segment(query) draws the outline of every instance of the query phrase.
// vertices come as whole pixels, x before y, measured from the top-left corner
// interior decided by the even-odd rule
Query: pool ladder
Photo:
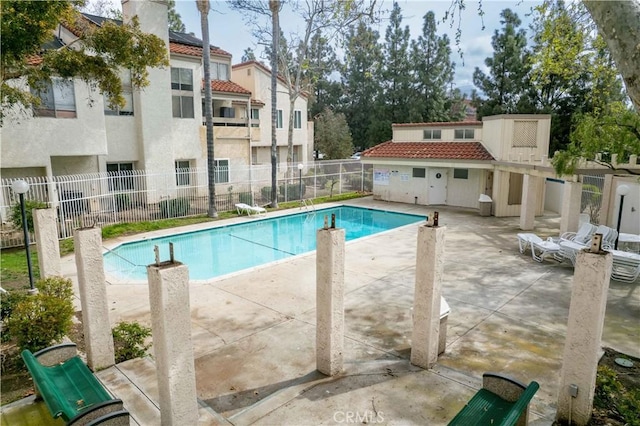
[[[302,199],[301,202],[301,209],[304,208],[305,208],[306,211],[313,210],[314,213],[315,211],[315,206],[312,201],[311,199]]]

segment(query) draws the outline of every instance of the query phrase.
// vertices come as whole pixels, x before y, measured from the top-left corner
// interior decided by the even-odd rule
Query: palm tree
[[[208,193],[209,197],[208,216],[214,218],[219,217],[215,205],[215,171],[214,148],[214,137],[212,107],[212,97],[210,67],[210,51],[209,34],[208,15],[210,7],[210,0],[196,0],[198,11],[200,12],[202,36],[203,36],[203,44],[202,55],[204,70],[205,112],[207,156],[208,176]]]
[[[271,205],[274,209],[278,207],[277,176],[277,141],[276,134],[277,112],[277,81],[278,67],[279,35],[280,31],[279,24],[279,16],[280,0],[269,0],[269,7],[271,12],[272,22],[272,52],[275,52],[271,56],[271,143],[271,160],[272,170]]]

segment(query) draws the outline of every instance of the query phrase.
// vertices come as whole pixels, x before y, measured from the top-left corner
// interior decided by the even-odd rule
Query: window
[[[258,120],[259,120],[260,116],[259,118],[260,113],[259,115],[260,110],[256,108],[252,108],[251,111],[251,119]]]
[[[108,185],[110,191],[121,191],[134,189],[133,168],[133,163],[107,163],[107,172],[110,177]]]
[[[222,159],[220,160],[214,160],[215,164],[214,169],[214,179],[215,183],[229,183],[229,159]]]
[[[51,81],[46,81],[39,87],[30,89],[33,95],[40,98],[40,105],[34,109],[34,115],[38,117],[73,118],[77,117],[76,111],[74,85],[72,80],[57,78],[52,78]]]
[[[454,138],[457,139],[474,139],[474,130],[476,129],[455,129],[454,132]]]
[[[426,169],[424,168],[413,168],[413,172],[412,176],[415,178],[425,178],[426,176]]]
[[[279,110],[278,108],[277,113],[276,128],[281,129],[283,128],[283,112],[280,108]]]
[[[454,167],[454,176],[453,174],[454,179],[468,179],[468,169],[455,169]]]
[[[229,67],[227,63],[211,62],[211,78],[214,80],[229,80]]]
[[[105,115],[109,115],[130,116],[134,115],[133,110],[133,95],[131,79],[131,75],[129,71],[128,71],[121,74],[122,88],[122,95],[125,100],[125,106],[123,107],[116,106],[114,109],[110,107],[106,96],[104,96],[104,111]]]
[[[441,139],[441,130],[439,129],[427,129],[423,130],[423,139],[427,140],[434,139]]]
[[[193,73],[191,69],[179,68],[171,68],[172,107],[173,113],[173,117],[182,118],[194,118],[194,107],[193,84]]]
[[[521,204],[522,199],[522,195],[523,175],[518,173],[510,173],[509,180],[508,205],[517,205]]]
[[[179,186],[186,186],[190,185],[190,160],[179,160],[175,161],[176,183]]]
[[[297,129],[301,129],[302,127],[302,122],[301,111],[299,110],[295,110],[294,113],[294,128]]]

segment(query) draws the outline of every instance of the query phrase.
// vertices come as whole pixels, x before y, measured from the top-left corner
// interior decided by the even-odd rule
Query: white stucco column
[[[523,187],[520,216],[520,230],[533,230],[535,222],[535,215],[537,207],[538,194],[541,188],[541,178],[526,173],[523,178]]]
[[[87,365],[95,371],[111,366],[115,364],[114,346],[109,316],[102,249],[101,228],[87,228],[75,230],[74,237],[75,256],[82,312],[82,320],[87,356]]]
[[[446,227],[431,226],[425,225],[418,227],[415,286],[413,308],[413,324],[410,360],[412,364],[426,369],[430,368],[436,363],[439,350],[441,289],[444,260],[444,240]]]
[[[316,338],[316,369],[322,373],[331,376],[341,373],[343,369],[344,335],[344,273],[345,251],[345,230],[337,228],[324,228],[317,231],[316,268],[316,305],[317,315]]]
[[[593,253],[581,250],[577,256],[572,287],[568,324],[562,366],[558,402],[557,419],[567,421],[570,417],[577,425],[585,425],[591,416],[598,361],[601,355],[601,341],[612,263],[612,254],[607,252]],[[577,394],[572,395],[572,391],[577,385]]]
[[[582,184],[581,182],[575,182],[565,181],[564,186],[562,203],[560,227],[560,233],[569,232],[577,232],[579,225],[579,216],[581,212]]]
[[[61,276],[60,255],[58,237],[58,231],[56,223],[56,215],[54,209],[37,209],[33,210],[33,217],[36,243],[37,243],[38,262],[41,278],[53,276]]]
[[[157,367],[157,374],[161,420],[162,425],[175,426],[198,424],[198,410],[193,349],[191,334],[188,267],[177,262],[165,262],[157,265],[153,264],[147,267],[154,353]]]

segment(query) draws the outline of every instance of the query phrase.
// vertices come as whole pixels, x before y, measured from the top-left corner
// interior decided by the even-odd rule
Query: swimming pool
[[[169,256],[169,242],[173,243],[175,259],[189,266],[190,280],[205,280],[316,250],[316,231],[324,226],[324,217],[336,214],[336,227],[345,228],[347,241],[356,239],[424,220],[424,216],[413,215],[358,207],[342,206],[332,208],[320,209],[314,212],[303,212],[290,215],[264,219],[156,238],[125,243],[104,254],[105,271],[109,276],[126,280],[147,280],[146,266],[155,262],[154,246],[159,246],[161,260],[167,260]]]

